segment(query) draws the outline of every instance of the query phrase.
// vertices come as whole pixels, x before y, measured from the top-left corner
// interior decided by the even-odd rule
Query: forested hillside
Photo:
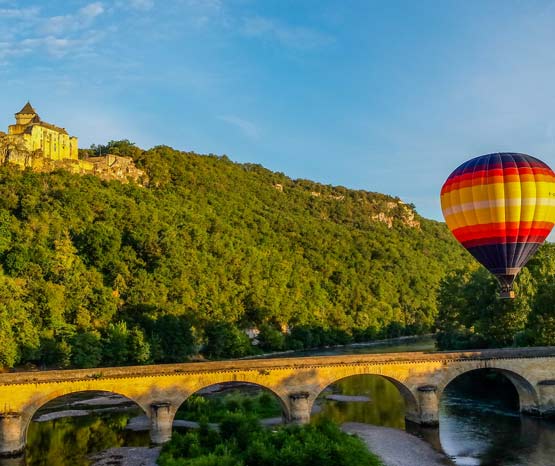
[[[232,163],[229,158],[180,152],[163,146],[144,151],[123,140],[102,147],[102,151],[131,156],[149,175],[148,187],[59,172],[40,174],[7,166],[0,169],[0,364],[7,367],[30,362],[43,366],[88,366],[181,361],[200,351],[207,357],[237,357],[254,351],[243,329],[260,329],[260,349],[298,348],[430,331],[438,312],[435,293],[447,270],[465,268],[470,260],[443,224],[422,218],[398,199],[375,193],[322,185],[311,181],[291,179],[257,165]]]

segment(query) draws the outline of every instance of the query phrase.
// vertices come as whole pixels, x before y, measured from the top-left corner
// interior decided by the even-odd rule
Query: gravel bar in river
[[[423,440],[402,430],[359,423],[348,422],[342,425],[342,429],[346,432],[358,435],[367,445],[368,449],[380,457],[386,466],[445,466],[454,464],[448,457],[436,451],[427,443]]]

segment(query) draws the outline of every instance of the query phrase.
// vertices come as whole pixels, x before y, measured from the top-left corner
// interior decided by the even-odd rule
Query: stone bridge
[[[216,362],[33,372],[13,372],[0,374],[0,455],[16,454],[24,449],[28,426],[35,412],[47,402],[63,395],[87,391],[105,391],[122,395],[137,403],[150,419],[150,435],[153,443],[163,443],[170,439],[174,416],[181,404],[192,394],[211,385],[232,382],[252,383],[272,391],[281,401],[285,422],[308,423],[313,404],[320,393],[331,384],[350,376],[367,374],[383,376],[397,387],[405,402],[405,413],[407,420],[425,425],[437,425],[439,401],[446,386],[459,375],[469,371],[487,368],[502,372],[514,385],[519,395],[521,412],[536,415],[548,415],[555,412],[555,347],[543,348],[491,350],[460,352],[400,353],[293,358],[240,360]]]

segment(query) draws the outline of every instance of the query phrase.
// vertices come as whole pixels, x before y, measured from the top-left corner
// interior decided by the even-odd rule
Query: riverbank
[[[394,347],[399,344],[400,348],[391,352],[414,350],[412,351],[435,351],[435,334],[418,335],[404,336],[386,339],[363,342],[356,342],[339,345],[331,345],[308,348],[301,350],[289,350],[268,352],[255,355],[246,356],[238,359],[258,359],[282,357],[303,357],[317,355],[321,353],[324,355],[330,352],[334,354],[366,353],[365,348],[379,349],[381,347]],[[422,347],[410,349],[406,350],[403,346],[416,343],[423,342]],[[375,353],[379,351],[368,351],[368,353]]]
[[[106,450],[91,457],[92,462],[93,460],[92,466],[157,466],[156,462],[160,454],[161,447],[155,447],[151,448],[147,447],[123,447],[119,448],[113,448]]]
[[[386,466],[448,466],[454,464],[447,456],[436,451],[429,444],[423,440],[402,430],[359,423],[349,422],[342,425],[342,430],[349,433],[358,435],[367,445],[368,449],[380,457]]]

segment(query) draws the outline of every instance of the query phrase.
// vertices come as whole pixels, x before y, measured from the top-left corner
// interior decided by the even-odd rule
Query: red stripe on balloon
[[[441,190],[442,195],[455,189],[459,189],[477,185],[483,185],[495,183],[512,182],[540,181],[555,181],[555,174],[548,168],[516,168],[512,167],[501,170],[483,170],[474,172],[470,171],[457,176],[452,176],[447,179]]]
[[[502,238],[504,242],[513,242],[517,241],[522,242],[531,236],[541,236],[545,239],[553,227],[553,222],[508,222],[506,223],[494,223],[468,226],[453,230],[453,233],[457,240],[466,245],[467,242],[491,238]]]

